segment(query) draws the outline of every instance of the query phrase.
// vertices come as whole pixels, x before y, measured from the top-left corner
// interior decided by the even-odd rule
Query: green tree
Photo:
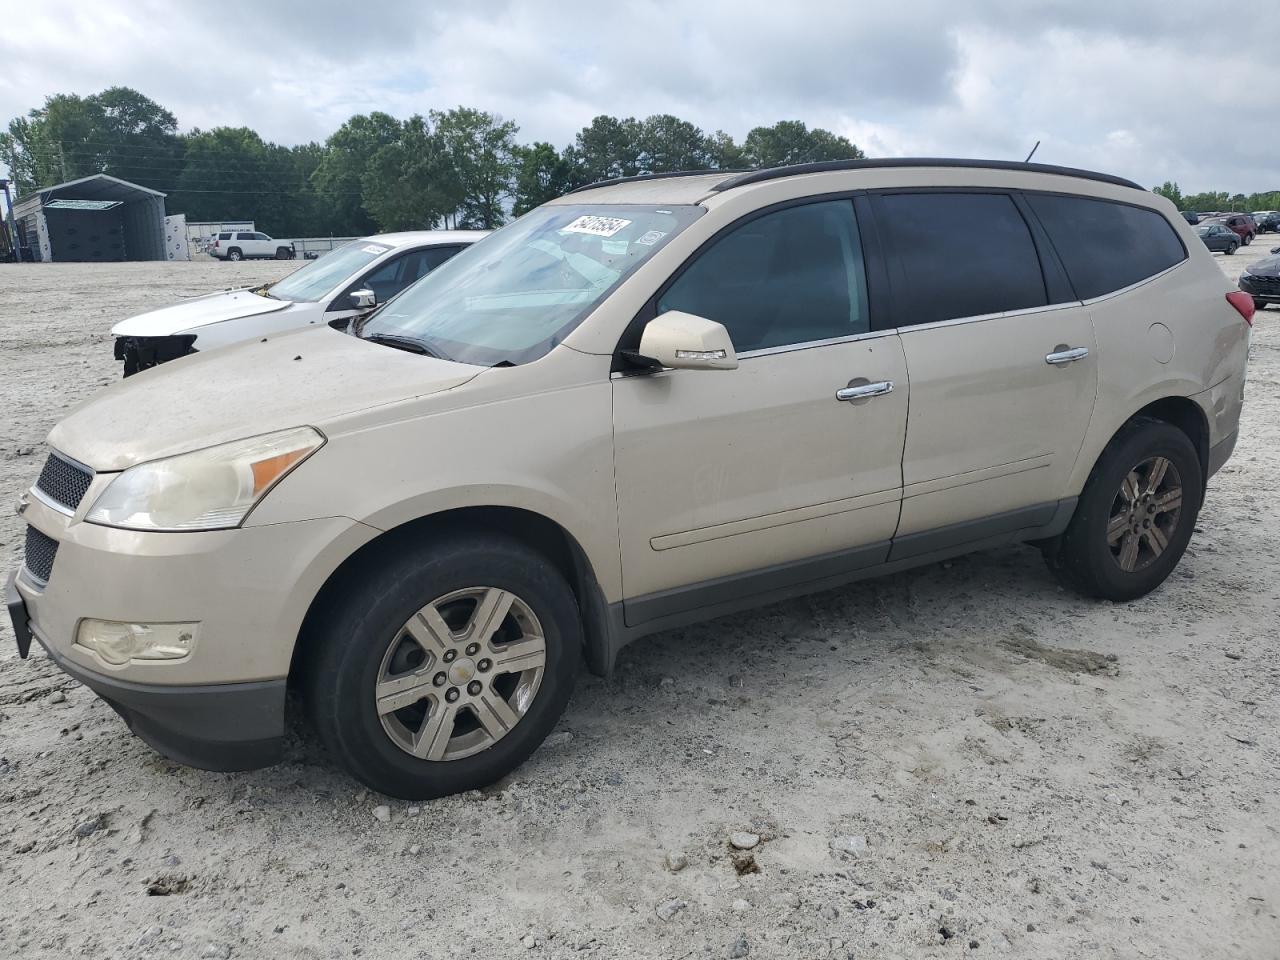
[[[741,146],[737,145],[732,137],[723,131],[717,130],[708,140],[708,148],[713,166],[717,169],[731,170],[747,166]]]
[[[567,153],[575,168],[575,179],[579,185],[603,180],[636,175],[643,171],[641,162],[640,125],[634,118],[620,119],[605,115],[596,117],[576,135],[574,144]]]
[[[515,136],[519,129],[517,125],[494,114],[459,106],[446,112],[432,111],[430,116],[451,165],[461,199],[453,215],[454,225],[490,229],[501,225],[505,218],[503,204],[511,196],[516,176]]]
[[[644,173],[660,173],[685,170],[711,169],[715,164],[713,145],[705,133],[693,124],[669,114],[647,116],[636,128],[637,165]]]
[[[403,131],[402,123],[388,114],[376,111],[367,115],[354,115],[327,139],[323,155],[311,178],[320,201],[328,206],[331,222],[338,234],[366,234],[376,231],[376,221],[365,205],[363,191],[366,173],[373,156],[385,146],[397,142]]]
[[[770,127],[756,127],[749,132],[742,145],[743,160],[751,167],[762,168],[821,161],[864,158],[865,154],[846,138],[820,128],[809,129],[802,121],[781,121]]]
[[[1166,198],[1175,204],[1179,209],[1183,209],[1184,198],[1176,182],[1166,181],[1163,185],[1153,188],[1153,192]]]
[[[428,123],[421,115],[415,115],[403,123],[400,138],[379,149],[369,161],[361,181],[365,207],[384,231],[434,228],[448,214],[458,209],[463,198],[442,138],[430,130]]]
[[[517,166],[513,197],[513,213],[518,216],[538,206],[567,192],[575,186],[575,172],[572,158],[556,151],[555,146],[545,142],[536,142],[529,146],[519,146],[514,149]]]
[[[175,191],[166,205],[170,212],[184,212],[190,220],[253,219],[261,229],[270,231],[292,198],[288,189],[278,178],[278,169],[273,166],[268,146],[255,131],[248,128],[219,127],[208,131],[195,130],[185,138],[185,163]]]
[[[10,121],[7,132],[0,136],[0,155],[8,158],[19,194],[67,180],[104,173],[167,192],[175,185],[182,166],[182,145],[177,135],[177,121],[172,113],[137,91],[126,87],[113,87],[85,98],[74,94],[56,94],[46,98],[44,105]]]

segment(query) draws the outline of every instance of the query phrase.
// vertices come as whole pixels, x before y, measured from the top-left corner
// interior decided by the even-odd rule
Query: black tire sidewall
[[[1103,455],[1081,498],[1066,537],[1064,562],[1077,567],[1077,579],[1087,584],[1091,592],[1106,599],[1125,600],[1145,595],[1163,582],[1177,565],[1193,533],[1203,492],[1203,473],[1195,447],[1181,430],[1165,422],[1145,421],[1128,426]],[[1183,499],[1178,524],[1163,554],[1143,570],[1124,572],[1115,561],[1106,540],[1106,529],[1113,501],[1126,475],[1137,465],[1153,456],[1163,456],[1169,459],[1177,470],[1182,483]]]
[[[328,747],[356,778],[379,792],[404,799],[427,799],[489,785],[519,766],[554,728],[570,697],[581,657],[581,623],[573,594],[560,572],[540,555],[513,541],[487,537],[483,542],[442,544],[402,554],[376,575],[365,579],[367,588],[336,609],[323,628],[308,687],[308,704],[315,726]],[[486,750],[467,758],[435,762],[420,760],[403,751],[386,735],[374,707],[373,691],[386,646],[415,612],[432,600],[453,591],[476,586],[500,587],[516,594],[533,610],[545,632],[547,657],[543,676],[532,706],[511,731]]]

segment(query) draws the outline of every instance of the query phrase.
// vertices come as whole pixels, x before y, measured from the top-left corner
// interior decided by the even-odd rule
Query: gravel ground
[[[587,957],[1280,957],[1280,755],[1279,516],[1280,310],[1269,309],[1256,322],[1242,437],[1233,459],[1212,484],[1196,538],[1174,577],[1151,596],[1126,606],[1084,601],[1061,590],[1029,547],[989,552],[646,639],[626,650],[611,682],[584,675],[561,727],[526,766],[490,791],[423,804],[387,803],[334,770],[304,733],[295,731],[282,766],[243,775],[212,774],[172,765],[132,737],[109,709],[38,656],[18,662],[6,621],[0,638],[0,957]],[[225,285],[275,278],[291,265],[198,263],[0,266],[0,492],[15,499],[39,472],[45,434],[65,410],[118,376],[106,329],[118,318]],[[0,539],[9,568],[19,563],[22,524],[5,510]],[[1221,262],[1231,274],[1276,243],[1271,237]]]

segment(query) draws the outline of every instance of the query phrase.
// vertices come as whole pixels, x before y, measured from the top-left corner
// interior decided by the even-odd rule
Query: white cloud
[[[1021,159],[1039,138],[1038,160],[1105,169],[1148,184],[1176,178],[1185,189],[1261,190],[1277,186],[1280,176],[1266,137],[1251,136],[1252,118],[1280,116],[1280,87],[1260,60],[1223,58],[1222,43],[1238,44],[1233,18],[1201,0],[983,0],[963,5],[937,0],[902,0],[891,5],[809,0],[766,4],[727,0],[643,0],[611,6],[585,0],[482,0],[433,4],[396,0],[354,7],[346,0],[283,4],[228,0],[216,4],[45,0],[0,36],[0,118],[18,116],[56,92],[90,93],[114,84],[134,86],[174,111],[184,128],[247,124],[278,143],[321,140],[351,114],[379,108],[400,116],[467,103],[520,122],[523,138],[565,143],[597,113],[640,116],[665,111],[740,137],[753,125],[791,118],[843,132],[873,155],[951,155]]]

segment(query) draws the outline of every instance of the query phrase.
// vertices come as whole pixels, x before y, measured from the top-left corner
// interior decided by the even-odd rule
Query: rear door
[[[1089,311],[1077,301],[1044,234],[1020,197],[1001,191],[935,191],[882,192],[873,198],[877,219],[890,247],[895,313],[912,387],[903,465],[903,503],[892,560],[1048,523],[1063,497],[1092,413],[1097,385],[1096,344]]]

